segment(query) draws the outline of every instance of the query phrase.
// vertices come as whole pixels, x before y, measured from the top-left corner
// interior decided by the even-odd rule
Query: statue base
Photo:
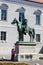
[[[36,46],[36,43],[34,42],[29,42],[25,41],[24,43],[24,41],[20,41],[19,44],[20,45],[32,46]]]
[[[19,45],[19,51],[20,55],[22,53],[30,53],[28,54],[32,53],[36,53],[36,49],[35,48],[36,46],[35,42],[24,42],[20,41],[18,45]]]
[[[33,59],[33,58],[35,59],[37,54],[36,43],[35,42],[22,42],[21,40],[19,43],[17,44],[19,49],[19,53],[18,53],[18,61],[29,61],[29,59]],[[30,57],[30,56],[32,56]],[[32,57],[32,58],[31,58]]]

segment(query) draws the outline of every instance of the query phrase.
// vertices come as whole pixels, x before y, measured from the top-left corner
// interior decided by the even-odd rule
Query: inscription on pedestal
[[[20,42],[19,45],[19,53],[35,53],[36,51],[36,47],[35,49],[36,44],[34,43],[30,43],[24,42]]]

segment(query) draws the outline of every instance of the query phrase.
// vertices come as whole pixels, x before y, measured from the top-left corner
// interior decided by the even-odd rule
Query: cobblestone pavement
[[[36,60],[34,61],[30,60],[32,61],[24,62],[31,65],[35,65],[35,63],[38,63],[39,65],[43,65],[43,61],[41,60],[36,61],[38,60]]]
[[[17,63],[24,63],[32,65],[35,65],[35,63],[39,63],[39,65],[43,65],[43,60],[35,60],[33,61],[31,60],[27,62],[18,62],[6,61],[0,61],[1,62],[6,62]]]

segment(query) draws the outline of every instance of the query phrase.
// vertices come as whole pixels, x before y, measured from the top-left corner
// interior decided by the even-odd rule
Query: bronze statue
[[[24,23],[20,22],[18,22],[16,18],[15,18],[11,24],[16,24],[17,25],[17,29],[19,36],[19,40],[17,41],[23,41],[24,38],[23,37],[24,33],[26,36],[26,33],[28,33],[30,37],[30,42],[32,42],[34,40],[35,36],[35,32],[34,28],[32,28],[28,26],[27,26],[26,22],[24,26]]]

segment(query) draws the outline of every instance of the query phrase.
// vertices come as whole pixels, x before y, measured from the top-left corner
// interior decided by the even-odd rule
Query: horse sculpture
[[[26,33],[28,33],[30,37],[30,42],[32,42],[34,40],[35,36],[35,32],[34,28],[32,28],[28,26],[26,28]]]
[[[17,21],[16,17],[11,24],[16,24],[18,33],[19,35],[19,41],[23,41],[23,34],[22,30],[21,23]]]
[[[25,27],[25,25],[23,26],[21,22],[18,22],[16,18],[13,21],[11,24],[16,24],[17,25],[18,34],[19,34],[19,41],[23,41],[23,35],[24,35],[24,32],[25,32],[25,35],[26,35],[26,33],[28,33],[30,37],[30,42],[32,42],[34,40],[34,37],[35,37],[35,30],[32,28],[28,26]],[[23,30],[25,31],[23,32]],[[24,29],[25,29],[25,30]]]

